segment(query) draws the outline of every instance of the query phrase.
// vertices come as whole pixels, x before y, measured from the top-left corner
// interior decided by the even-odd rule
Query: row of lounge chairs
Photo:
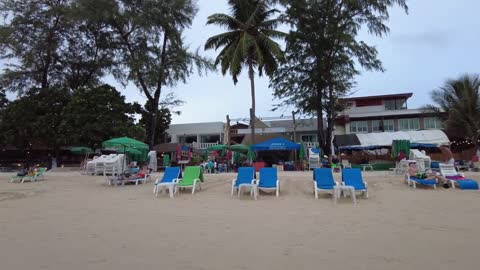
[[[274,192],[277,197],[280,195],[280,183],[278,177],[276,168],[261,168],[259,171],[259,176],[257,180],[254,167],[242,167],[238,169],[237,178],[232,180],[231,187],[231,197],[236,193],[240,195],[243,189],[248,188],[252,197],[257,198],[260,190],[270,192]],[[194,195],[196,188],[201,189],[201,182],[203,182],[203,176],[200,167],[189,166],[184,169],[183,176],[180,167],[167,167],[162,178],[155,181],[153,193],[156,197],[162,191],[168,192],[171,198],[182,189],[191,188]],[[315,168],[313,175],[313,183],[315,198],[318,198],[318,193],[324,191],[334,194],[334,190],[340,186],[333,178],[332,170],[327,168]],[[366,197],[368,197],[367,183],[363,180],[360,169],[342,169],[342,187],[349,187],[356,192],[360,192]]]

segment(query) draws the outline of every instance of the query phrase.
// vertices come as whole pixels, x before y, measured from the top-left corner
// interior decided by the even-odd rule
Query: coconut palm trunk
[[[255,144],[256,140],[255,139],[255,106],[256,108],[255,99],[255,88],[254,75],[254,71],[252,61],[249,61],[249,75],[251,87],[251,97],[252,101],[250,113],[250,117],[251,135],[251,140],[252,144]]]

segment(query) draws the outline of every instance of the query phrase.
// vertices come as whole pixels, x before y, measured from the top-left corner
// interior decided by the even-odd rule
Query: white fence
[[[202,149],[200,150],[207,149],[209,147],[214,146],[220,144],[218,143],[200,143],[194,142],[193,144],[192,142],[192,147],[198,149]]]

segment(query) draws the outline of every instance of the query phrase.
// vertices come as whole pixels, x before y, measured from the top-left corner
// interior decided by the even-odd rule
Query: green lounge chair
[[[193,195],[195,191],[197,186],[201,191],[201,182],[203,182],[203,175],[200,166],[187,166],[184,171],[182,180],[181,178],[176,186],[176,192],[177,192],[182,188],[191,188],[192,190]]]
[[[16,176],[11,177],[10,182],[13,182],[17,180],[23,183],[26,181],[31,181],[31,182],[40,180],[44,180],[44,174],[47,170],[47,168],[43,167],[39,167],[35,173],[34,175]]]

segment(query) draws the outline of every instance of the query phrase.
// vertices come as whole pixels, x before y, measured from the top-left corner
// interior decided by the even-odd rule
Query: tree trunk
[[[253,64],[250,59],[249,64],[249,75],[251,86],[251,92],[252,104],[250,112],[250,118],[251,132],[251,136],[252,144],[255,144],[255,97],[255,93],[254,74]]]
[[[160,92],[158,89],[155,93],[153,102],[152,102],[150,110],[151,110],[151,116],[150,131],[148,135],[149,141],[149,148],[152,150],[155,144],[156,131],[158,119],[158,107],[160,96]]]
[[[317,102],[318,102],[316,107],[317,115],[317,134],[319,146],[324,152],[326,148],[324,132],[323,115],[323,98],[321,89],[317,87]]]

